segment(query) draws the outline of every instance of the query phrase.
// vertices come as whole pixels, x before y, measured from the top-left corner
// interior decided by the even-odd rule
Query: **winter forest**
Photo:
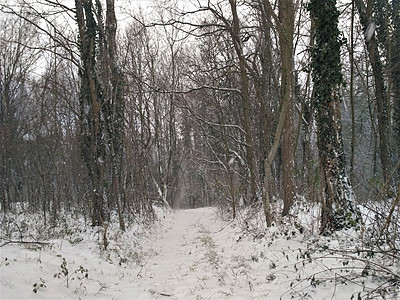
[[[1,278],[0,299],[383,299],[400,299],[400,0],[172,0],[3,0],[0,4],[0,269]]]

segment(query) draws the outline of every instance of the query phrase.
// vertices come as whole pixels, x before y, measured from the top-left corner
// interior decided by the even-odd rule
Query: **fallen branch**
[[[43,246],[51,244],[48,242],[32,241],[17,241],[11,240],[7,240],[2,244],[1,243],[0,247],[2,247],[9,244],[34,244]]]
[[[223,227],[216,231],[211,233],[211,234],[215,234],[221,232],[223,230],[229,225],[235,221],[235,219],[232,219],[232,220],[226,223]]]
[[[170,297],[174,295],[173,293],[161,292],[159,292],[153,289],[151,289],[148,291],[152,294],[154,294],[166,297]]]

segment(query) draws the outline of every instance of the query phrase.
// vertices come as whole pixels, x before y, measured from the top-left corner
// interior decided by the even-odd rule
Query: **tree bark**
[[[92,212],[92,225],[102,225],[105,219],[104,204],[104,155],[102,147],[103,143],[103,137],[100,117],[101,101],[100,85],[96,73],[96,41],[98,30],[98,26],[95,20],[94,13],[94,7],[91,0],[76,0],[76,17],[80,39],[80,52],[82,64],[80,71],[81,78],[80,99],[80,126],[82,141],[82,152],[88,170],[88,174],[92,185],[90,193],[89,206]]]
[[[392,1],[392,14],[393,30],[391,58],[391,77],[392,83],[393,105],[393,130],[395,138],[395,146],[392,148],[397,149],[397,157],[400,158],[400,59],[400,14],[400,1]],[[399,168],[396,175],[397,183],[400,183],[400,170]],[[399,188],[398,191],[399,194]]]
[[[251,101],[249,91],[249,81],[247,73],[247,65],[246,60],[243,54],[243,46],[240,37],[240,32],[239,19],[237,11],[237,5],[236,0],[229,0],[230,5],[233,19],[233,22],[231,30],[231,34],[233,41],[235,50],[238,57],[239,62],[242,97],[243,117],[244,129],[246,133],[246,148],[247,162],[249,167],[250,179],[250,188],[251,198],[255,198],[257,189],[255,174],[255,167],[254,156],[253,141],[251,121]]]
[[[314,84],[314,101],[316,110],[317,132],[317,141],[319,157],[319,161],[324,193],[321,214],[321,234],[328,234],[335,230],[350,226],[356,221],[358,216],[354,216],[355,210],[353,191],[346,173],[342,139],[340,105],[339,90],[343,80],[340,64],[340,52],[341,42],[339,36],[338,21],[339,13],[336,7],[336,0],[328,0],[324,1],[312,0],[309,4],[308,8],[315,23],[315,45],[312,50],[312,72]]]
[[[262,11],[262,15],[268,16],[274,20],[278,30],[282,66],[280,88],[280,105],[281,107],[278,122],[275,132],[273,144],[264,163],[264,174],[263,197],[264,213],[266,218],[267,226],[271,226],[270,203],[270,187],[271,167],[282,138],[283,182],[283,190],[284,208],[281,214],[287,215],[292,205],[295,194],[294,173],[294,146],[295,138],[293,130],[293,94],[294,90],[293,63],[293,43],[294,27],[295,9],[293,1],[280,0],[279,3],[279,15],[277,16],[268,1],[264,1],[260,2],[260,7]]]
[[[349,52],[350,68],[350,94],[351,120],[351,134],[350,157],[350,174],[352,183],[354,184],[355,173],[354,172],[355,150],[355,114],[354,91],[354,24],[355,8],[355,4],[352,0],[351,18],[350,33],[350,48]]]
[[[112,187],[111,194],[116,204],[119,218],[119,223],[121,230],[125,230],[125,224],[122,212],[121,202],[123,193],[124,195],[123,186],[121,183],[122,175],[122,164],[124,152],[124,135],[125,107],[123,89],[124,82],[122,73],[118,65],[117,58],[118,51],[116,41],[117,22],[115,14],[114,0],[106,0],[106,22],[105,26],[106,36],[106,53],[104,67],[108,69],[110,76],[107,81],[112,84],[108,86],[109,92],[108,100],[110,103],[111,109],[109,118],[110,122],[108,127],[109,139],[111,147],[111,153],[109,153],[111,165]]]
[[[293,1],[281,0],[279,2],[279,18],[284,29],[284,34],[280,34],[279,39],[282,66],[281,77],[281,103],[287,103],[287,108],[283,131],[282,142],[283,179],[283,195],[284,207],[282,213],[283,217],[287,215],[293,203],[295,195],[294,169],[295,165],[295,151],[294,147],[295,137],[294,131],[293,108],[294,77],[293,74],[293,42],[294,28],[295,10]]]
[[[123,192],[123,185],[121,184],[124,135],[124,114],[123,77],[117,63],[117,55],[116,34],[117,24],[114,7],[114,0],[106,0],[106,21],[103,25],[102,6],[99,0],[95,0],[95,6],[92,0],[76,0],[76,18],[78,26],[80,39],[80,52],[82,64],[80,72],[81,78],[80,113],[81,129],[83,140],[82,150],[92,184],[92,196],[90,202],[92,209],[92,219],[93,225],[102,225],[106,218],[105,207],[106,203],[109,210],[116,206],[119,217],[120,228],[124,230],[125,226],[122,214],[121,199]]]
[[[375,93],[377,110],[380,157],[383,177],[385,183],[390,180],[391,169],[390,150],[388,133],[389,131],[389,124],[388,103],[382,64],[375,35],[373,35],[370,39],[366,39],[366,43],[370,62],[372,67],[375,85]],[[360,17],[361,26],[362,25],[365,32],[367,32],[368,28],[372,23],[373,0],[369,0],[366,8],[363,0],[354,0]]]

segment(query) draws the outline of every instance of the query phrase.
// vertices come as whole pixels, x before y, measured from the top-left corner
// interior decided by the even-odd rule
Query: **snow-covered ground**
[[[54,239],[54,233],[36,232],[27,237],[29,226],[19,232],[26,240],[45,241],[47,245],[12,243],[2,240],[0,269],[1,275],[1,299],[186,299],[355,299],[361,298],[379,299],[379,293],[370,293],[378,287],[384,284],[386,299],[398,299],[396,283],[391,284],[386,275],[399,270],[398,261],[393,260],[391,265],[381,261],[382,268],[388,268],[386,273],[372,258],[372,254],[365,253],[359,247],[359,237],[352,237],[353,232],[345,232],[333,237],[321,237],[309,231],[305,233],[301,224],[291,226],[279,225],[270,229],[258,228],[259,219],[239,217],[236,221],[223,221],[216,208],[200,208],[159,213],[159,221],[150,229],[144,230],[137,226],[130,226],[126,232],[121,232],[116,228],[108,228],[109,245],[107,251],[101,250],[101,234],[91,227],[82,227],[77,219],[75,225],[66,222],[59,233],[60,238]],[[11,225],[2,221],[2,230]],[[52,235],[51,239],[39,238]]]

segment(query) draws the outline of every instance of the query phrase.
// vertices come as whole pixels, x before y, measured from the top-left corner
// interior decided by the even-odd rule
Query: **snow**
[[[373,22],[369,24],[365,32],[365,37],[367,42],[369,42],[374,34],[375,32],[376,26],[374,22]]]
[[[81,220],[69,221],[58,226],[67,230],[59,230],[59,238],[45,239],[48,245],[10,243],[5,244],[6,240],[2,240],[0,268],[1,276],[0,299],[195,299],[350,299],[353,295],[356,300],[359,292],[362,297],[383,283],[372,264],[369,274],[367,267],[372,261],[354,255],[352,251],[357,247],[357,233],[347,230],[333,237],[321,237],[309,231],[301,233],[296,226],[280,224],[268,229],[259,224],[263,216],[255,211],[250,219],[244,212],[235,220],[224,220],[217,208],[201,208],[192,210],[158,211],[158,220],[151,228],[133,224],[124,233],[111,225],[108,231],[109,248],[105,251],[100,249],[102,232],[98,232],[96,228],[83,227]],[[47,233],[33,231],[28,225],[26,232],[19,232],[28,239],[37,241]],[[395,287],[388,287],[393,293],[385,299],[396,299]],[[7,231],[6,223],[3,219],[2,230]],[[390,268],[399,270],[399,265],[393,264]],[[63,258],[68,264],[62,269]],[[12,222],[22,222],[20,216]],[[68,279],[64,274],[66,268],[68,270]]]

